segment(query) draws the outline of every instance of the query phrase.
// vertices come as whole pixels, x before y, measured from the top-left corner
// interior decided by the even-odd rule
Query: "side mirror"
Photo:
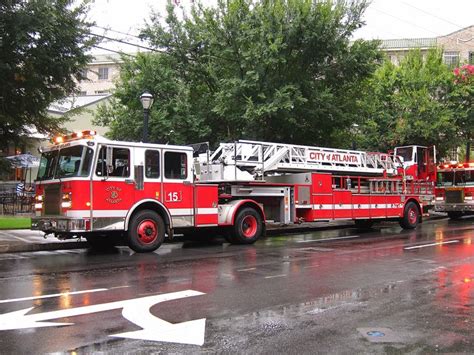
[[[113,148],[108,146],[106,148],[106,162],[107,172],[111,173],[113,170]]]
[[[138,166],[134,166],[135,184],[136,191],[137,190],[143,190],[144,188],[144,166],[142,165],[136,165]]]

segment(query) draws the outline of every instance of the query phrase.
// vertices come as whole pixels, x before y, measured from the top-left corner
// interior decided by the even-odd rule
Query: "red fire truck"
[[[446,212],[451,219],[457,219],[465,215],[474,214],[474,162],[468,162],[464,163],[451,163],[441,164],[438,168],[438,173],[437,182],[435,190],[435,201],[434,210],[438,212]]]
[[[97,135],[92,131],[85,131],[66,136],[56,137],[54,143],[43,149],[36,185],[36,217],[32,219],[32,228],[53,234],[62,239],[84,237],[93,245],[101,243],[114,233],[123,236],[131,248],[138,252],[153,251],[161,245],[166,235],[172,239],[174,232],[187,233],[202,232],[223,234],[231,243],[250,244],[265,234],[266,223],[290,224],[305,221],[354,220],[358,227],[369,227],[373,222],[390,219],[399,221],[402,228],[415,228],[433,199],[433,184],[430,180],[429,148],[416,146],[396,148],[393,154],[375,153],[253,141],[240,141],[232,143],[221,143],[215,151],[194,152],[192,147],[113,141]],[[405,174],[407,170],[413,171],[412,175]]]

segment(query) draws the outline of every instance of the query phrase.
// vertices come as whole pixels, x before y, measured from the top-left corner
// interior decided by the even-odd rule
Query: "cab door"
[[[100,145],[99,151],[93,173],[91,194],[92,228],[95,230],[123,229],[123,223],[127,213],[135,199],[135,183],[132,169],[134,148],[115,145]]]
[[[147,148],[136,148],[135,151],[136,164],[135,169],[143,167],[144,171],[143,174],[144,179],[142,188],[138,187],[135,192],[135,197],[136,201],[147,199],[152,199],[163,202],[162,181],[163,177],[162,170],[162,150],[158,148],[145,147]]]
[[[173,221],[173,227],[190,227],[194,225],[193,190],[193,178],[191,166],[192,156],[192,150],[187,151],[170,149],[163,149],[163,167],[162,172],[163,178],[162,182],[163,192],[162,201],[169,210]]]

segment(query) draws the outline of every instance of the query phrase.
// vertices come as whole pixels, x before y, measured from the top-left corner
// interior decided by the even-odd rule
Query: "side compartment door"
[[[208,185],[196,184],[194,188],[195,193],[194,200],[195,226],[199,227],[210,226],[217,226],[218,222],[218,185]]]
[[[193,179],[191,163],[192,161],[192,151],[177,150],[171,149],[163,149],[163,167],[162,171],[163,177],[163,192],[162,201],[169,210],[173,221],[173,227],[190,227],[194,226],[194,218],[193,185],[192,186]]]
[[[332,178],[331,174],[314,173],[312,176],[312,191],[313,219],[311,220],[331,220],[334,218],[333,197]]]

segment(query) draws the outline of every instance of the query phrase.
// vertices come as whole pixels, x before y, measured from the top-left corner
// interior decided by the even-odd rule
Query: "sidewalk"
[[[43,237],[43,233],[39,231],[35,231],[20,229],[15,230],[0,230],[0,253],[11,253],[26,252],[43,251],[60,250],[88,248],[88,244],[83,238],[80,240],[59,240],[50,235],[46,238]],[[321,230],[347,228],[355,224],[351,221],[333,221],[331,222],[325,222],[305,223],[285,226],[277,225],[269,225],[267,228],[267,235],[271,235],[295,233],[302,233]]]

